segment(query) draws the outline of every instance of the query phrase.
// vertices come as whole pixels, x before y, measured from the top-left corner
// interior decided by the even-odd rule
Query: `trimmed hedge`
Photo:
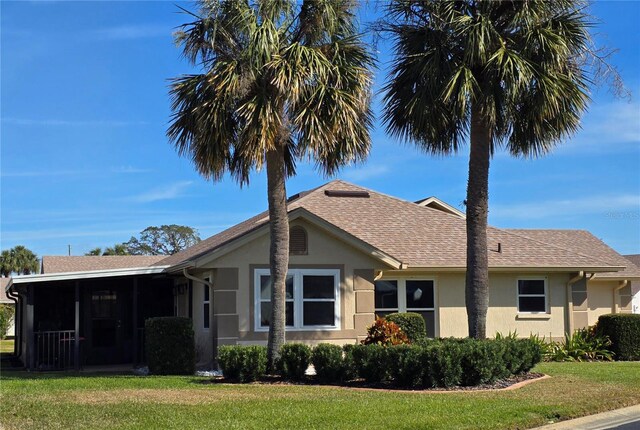
[[[612,343],[610,349],[614,352],[616,360],[640,360],[640,314],[608,314],[599,316],[596,328],[597,333],[608,337]]]
[[[328,344],[319,344],[312,350],[303,344],[287,344],[282,348],[280,366],[282,377],[289,379],[302,379],[310,358],[315,368],[317,380],[322,383],[337,384],[359,378],[370,384],[390,383],[398,387],[417,388],[468,386],[491,383],[509,376],[529,371],[542,357],[540,345],[531,339],[510,339],[482,340],[449,338],[445,339],[429,339],[417,344],[406,344],[387,346],[377,344],[340,346]],[[264,351],[264,347],[225,346],[219,349],[219,361],[226,378],[244,381],[256,380],[243,375],[261,375],[264,371],[264,364],[259,372],[254,369],[255,363],[244,359],[247,348],[259,348]],[[263,351],[265,365],[267,353]]]
[[[417,342],[427,337],[426,326],[425,321],[421,314],[413,312],[406,312],[404,313],[392,313],[385,316],[385,320],[393,322],[399,326],[401,330],[405,333],[411,343]]]
[[[342,381],[345,374],[345,367],[343,355],[343,349],[341,346],[332,344],[326,344],[318,344],[313,350],[311,356],[311,361],[315,369],[318,381],[322,383],[336,383]]]
[[[244,346],[240,345],[226,345],[218,347],[218,354],[217,359],[225,379],[236,380],[242,382],[252,382],[257,380],[265,375],[267,364],[267,352],[266,347],[257,345]]]
[[[166,375],[170,374],[181,375],[192,375],[195,371],[195,348],[194,333],[191,319],[182,317],[160,317],[147,319],[145,323],[145,343],[146,353],[149,370],[152,374]]]
[[[285,344],[280,348],[280,355],[277,366],[279,374],[286,379],[297,380],[301,380],[305,377],[305,373],[310,364],[311,356],[311,348],[305,344],[295,343],[291,343]]]

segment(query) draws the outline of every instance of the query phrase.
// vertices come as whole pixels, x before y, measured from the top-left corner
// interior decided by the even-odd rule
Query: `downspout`
[[[211,336],[212,358],[211,367],[218,369],[217,358],[217,319],[214,313],[215,308],[214,305],[214,290],[213,292],[214,283],[204,279],[199,278],[189,273],[187,268],[183,268],[183,275],[189,280],[207,285],[210,289],[209,293],[209,323]]]
[[[18,304],[19,296],[12,291],[9,290],[5,292],[7,297],[14,302],[14,323],[13,321],[14,329],[14,349],[13,353],[14,357],[18,357],[18,349],[22,343],[17,339],[16,339],[18,334],[20,333],[18,323],[18,317],[20,316],[18,312],[19,308],[19,302]]]
[[[618,286],[613,290],[613,313],[619,313],[619,306],[617,300],[617,296],[616,298],[618,291],[619,291],[627,286],[629,281],[628,280],[624,280],[619,282]]]
[[[567,313],[568,329],[568,333],[573,333],[574,322],[573,319],[573,304],[572,285],[576,282],[582,279],[585,275],[584,271],[579,271],[577,275],[572,278],[568,281],[566,289],[567,301]]]

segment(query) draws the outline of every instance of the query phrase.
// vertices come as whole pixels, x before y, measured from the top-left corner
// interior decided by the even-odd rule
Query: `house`
[[[269,229],[266,211],[178,253],[167,257],[44,257],[41,274],[14,278],[8,289],[19,296],[18,334],[21,359],[30,369],[141,361],[144,320],[150,316],[173,315],[192,317],[196,336],[199,363],[210,362],[218,345],[231,344],[266,343],[269,319]],[[287,341],[353,343],[363,338],[375,315],[407,311],[418,312],[424,317],[429,336],[467,336],[467,321],[464,295],[466,254],[464,213],[433,197],[412,203],[338,180],[288,198],[291,233],[290,267],[286,298]],[[602,313],[631,312],[631,285],[640,282],[640,268],[588,232],[579,230],[524,230],[488,228],[490,279],[490,300],[487,321],[487,333],[516,331],[521,337],[534,333],[550,338],[560,338],[567,332],[594,324]],[[51,349],[58,348],[60,356],[50,361]]]
[[[15,307],[15,301],[8,297],[6,293],[6,288],[8,285],[10,278],[8,277],[0,277],[0,304],[8,306]],[[6,335],[8,338],[12,338],[15,334],[15,320],[8,328]]]

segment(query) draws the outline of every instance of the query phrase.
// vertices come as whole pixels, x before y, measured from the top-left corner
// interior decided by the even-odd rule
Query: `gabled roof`
[[[414,202],[420,206],[429,207],[440,210],[444,212],[456,215],[462,218],[466,218],[466,214],[445,202],[433,196]]]
[[[299,194],[289,199],[288,210],[290,214],[301,208],[339,230],[363,242],[402,263],[402,267],[417,268],[464,268],[466,264],[466,222],[460,216],[372,191],[337,179],[309,192]],[[627,266],[607,253],[591,255],[588,248],[568,249],[565,243],[548,242],[516,230],[507,230],[490,227],[488,231],[489,265],[493,268],[548,268],[587,269],[595,271],[619,270]],[[236,240],[268,224],[268,213],[264,212],[209,238],[186,250],[161,260],[157,265],[183,266]]]
[[[167,257],[163,255],[157,256],[148,256],[129,255],[125,256],[43,256],[42,261],[42,274],[75,272],[94,271],[118,269],[147,267],[152,265]]]

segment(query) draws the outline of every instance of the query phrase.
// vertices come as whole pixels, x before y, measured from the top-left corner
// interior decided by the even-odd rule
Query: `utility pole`
[[[69,243],[68,248],[68,256],[71,256],[71,246]]]

